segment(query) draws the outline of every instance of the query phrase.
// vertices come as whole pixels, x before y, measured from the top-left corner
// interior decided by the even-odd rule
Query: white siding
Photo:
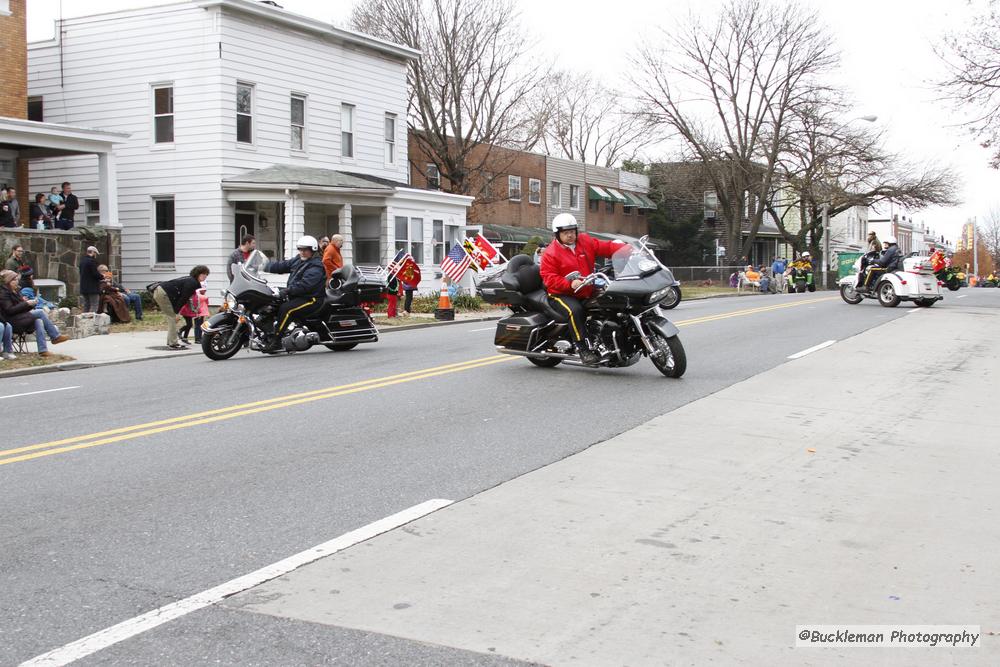
[[[632,192],[638,192],[643,194],[647,194],[649,190],[649,178],[647,175],[624,171],[619,171],[619,187]]]
[[[573,214],[584,229],[586,228],[587,195],[585,181],[585,174],[586,168],[584,163],[560,158],[546,157],[546,175],[547,187],[551,192],[551,183],[556,182],[561,183],[562,201],[562,208],[554,208],[550,202],[547,208],[547,223],[551,223],[552,219],[559,213],[568,212]],[[570,209],[570,185],[577,185],[580,190],[578,209]]]

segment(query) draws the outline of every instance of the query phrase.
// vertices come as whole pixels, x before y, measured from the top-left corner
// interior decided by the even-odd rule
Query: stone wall
[[[121,280],[121,230],[97,226],[75,228],[69,231],[43,231],[13,228],[0,228],[0,255],[5,263],[14,246],[19,244],[25,248],[25,260],[34,269],[35,277],[59,280],[66,284],[66,294],[71,297],[79,295],[79,263],[87,247],[93,245],[100,250],[99,262],[108,265],[115,275],[116,279]]]

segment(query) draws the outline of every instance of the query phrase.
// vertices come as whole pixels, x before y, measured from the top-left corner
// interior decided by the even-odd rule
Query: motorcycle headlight
[[[672,287],[667,287],[662,289],[654,291],[647,299],[647,303],[655,303],[665,298],[668,294],[671,288]]]

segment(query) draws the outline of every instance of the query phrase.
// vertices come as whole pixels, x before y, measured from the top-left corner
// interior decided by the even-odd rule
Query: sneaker
[[[47,351],[43,351],[38,353],[38,356],[43,357],[47,357],[52,356],[52,353]]]
[[[189,349],[188,347],[180,343],[176,343],[172,344],[168,344],[167,347],[174,350],[185,350]]]
[[[70,340],[69,336],[62,334],[55,338],[50,341],[54,344],[59,344]]]
[[[180,339],[179,337],[179,342],[185,345],[190,345],[190,340],[186,337],[181,337]]]
[[[15,360],[18,358],[13,353],[5,352],[2,354],[2,358],[6,360],[11,361]]]

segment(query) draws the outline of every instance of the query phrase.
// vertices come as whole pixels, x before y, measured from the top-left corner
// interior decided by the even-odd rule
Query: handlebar
[[[607,282],[611,282],[611,280],[607,275],[602,272],[596,272],[583,278],[582,281],[583,281],[581,285],[574,289],[574,293],[578,292],[589,284],[593,284],[598,278],[603,278]]]

